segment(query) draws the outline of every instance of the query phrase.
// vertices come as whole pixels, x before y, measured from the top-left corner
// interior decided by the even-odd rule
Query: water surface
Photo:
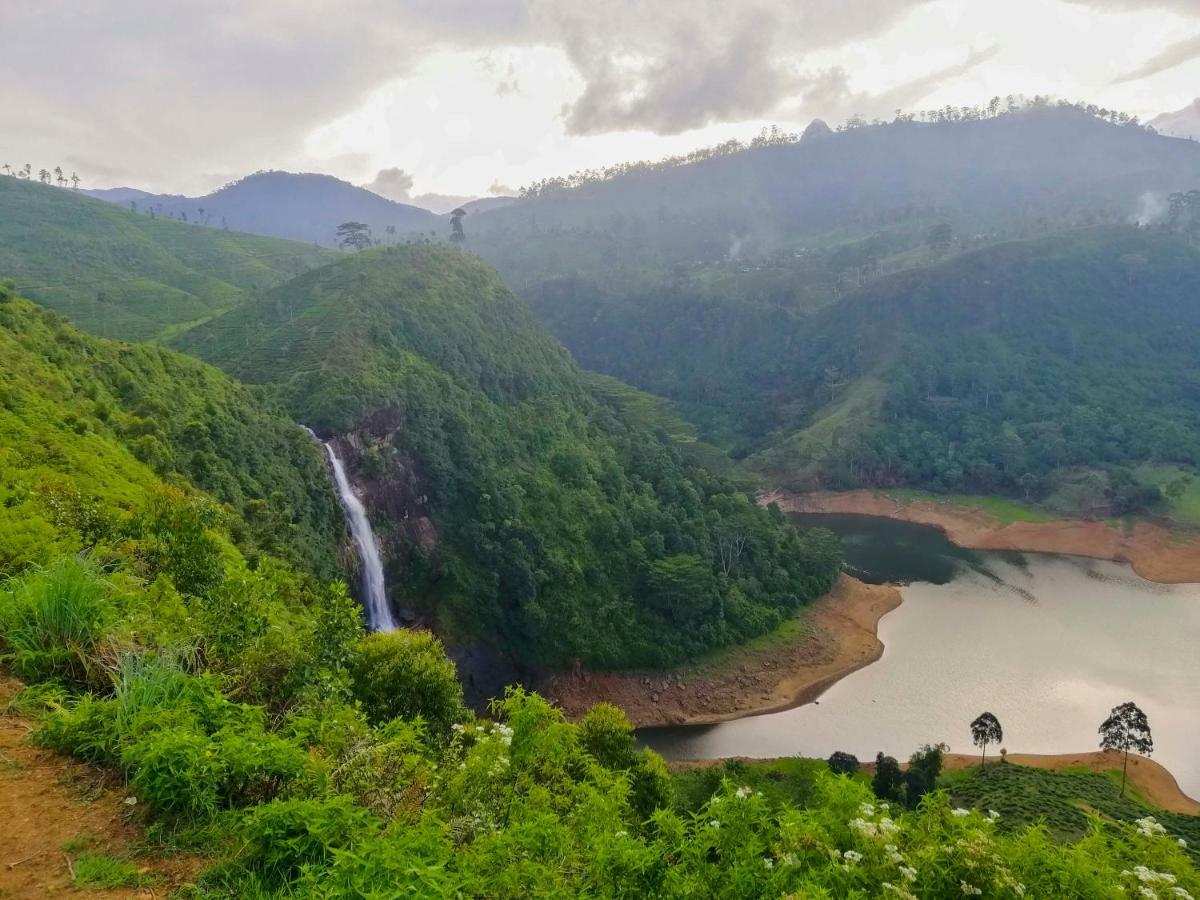
[[[841,749],[868,760],[880,749],[903,759],[922,743],[944,741],[956,752],[972,752],[968,722],[985,709],[997,715],[1005,729],[1005,746],[1014,752],[1063,753],[1097,749],[1097,728],[1113,706],[1132,698],[1148,713],[1157,749],[1152,757],[1172,771],[1187,794],[1200,798],[1200,585],[1158,585],[1137,577],[1127,565],[1060,556],[943,552],[936,540],[949,544],[936,530],[864,517],[804,517],[800,525],[822,524],[849,536],[846,555],[869,574],[927,569],[931,578],[902,587],[903,605],[880,622],[879,634],[886,648],[882,659],[835,684],[816,704],[713,726],[645,729],[641,739],[670,758],[824,756]],[[932,558],[906,559],[906,552],[873,556],[872,542],[887,544],[893,526],[915,558],[932,548]]]

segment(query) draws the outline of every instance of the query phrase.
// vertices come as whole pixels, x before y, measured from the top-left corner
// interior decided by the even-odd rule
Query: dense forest
[[[594,390],[568,357],[485,264],[457,250],[423,244],[370,250],[294,279],[259,299],[182,335],[176,343],[249,382],[275,386],[297,419],[325,434],[348,434],[361,476],[373,486],[368,499],[381,511],[391,504],[412,514],[381,515],[400,599],[438,615],[442,632],[464,638],[491,634],[523,661],[556,665],[575,659],[602,666],[669,663],[761,633],[830,588],[840,564],[836,540],[821,532],[798,533],[778,513],[761,509],[735,484],[686,457],[670,436],[629,416],[620,398]],[[427,531],[406,529],[403,523],[421,515],[429,518],[438,535],[434,548]]]

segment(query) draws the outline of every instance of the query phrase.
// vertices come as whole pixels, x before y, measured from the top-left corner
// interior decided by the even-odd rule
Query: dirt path
[[[901,603],[900,592],[896,587],[869,585],[843,575],[832,592],[812,605],[806,613],[808,632],[795,641],[758,649],[736,649],[716,667],[691,666],[669,671],[588,672],[551,676],[536,688],[564,708],[568,716],[576,719],[597,702],[610,702],[622,708],[636,726],[675,724],[705,724],[791,708],[815,700],[836,681],[878,659],[884,649],[876,634],[879,620]]]
[[[1145,757],[1130,755],[1128,773],[1129,783],[1135,787],[1147,803],[1157,808],[1173,812],[1192,815],[1200,814],[1200,803],[1183,793],[1173,775],[1161,765]],[[1006,757],[1009,763],[1044,769],[1061,769],[1081,767],[1094,771],[1120,770],[1122,766],[1122,755],[1115,751],[1097,751],[1072,754],[1049,755],[1009,753]],[[979,765],[980,756],[963,754],[946,754],[945,769],[954,770]]]
[[[1102,521],[1064,520],[1002,524],[979,510],[924,500],[903,503],[870,490],[843,492],[817,492],[801,494],[777,491],[760,496],[760,503],[777,503],[784,512],[845,513],[878,516],[938,527],[958,546],[981,550],[1008,550],[1072,555],[1126,562],[1143,578],[1160,583],[1200,582],[1200,537],[1175,533],[1148,522],[1137,522],[1129,528],[1114,526]]]
[[[9,900],[55,897],[110,898],[167,896],[171,888],[190,879],[197,867],[197,860],[182,858],[163,860],[131,854],[141,835],[137,827],[126,820],[129,809],[122,801],[124,796],[96,770],[30,746],[26,739],[32,726],[24,719],[10,715],[0,715],[0,858],[0,899]],[[110,854],[132,859],[138,867],[159,877],[154,888],[101,890],[79,889],[72,887],[71,861],[82,851]],[[21,685],[12,679],[0,678],[0,710],[5,709]]]

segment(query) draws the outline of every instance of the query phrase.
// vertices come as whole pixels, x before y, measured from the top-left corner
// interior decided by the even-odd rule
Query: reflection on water
[[[1015,752],[1052,753],[1097,749],[1097,727],[1113,706],[1132,698],[1148,713],[1157,749],[1154,758],[1168,767],[1190,795],[1200,797],[1200,629],[1200,585],[1157,585],[1138,578],[1126,565],[1075,558],[947,551],[928,535],[905,534],[905,551],[889,550],[879,559],[858,556],[871,541],[852,534],[847,542],[847,558],[857,558],[870,573],[906,571],[914,582],[902,589],[904,604],[880,623],[880,636],[887,648],[881,660],[834,685],[817,704],[713,726],[646,729],[639,734],[647,744],[672,758],[806,756],[824,757],[838,749],[871,759],[879,749],[903,758],[924,742],[947,741],[955,751],[972,752],[968,723],[985,709],[997,714],[1005,729],[1005,745]],[[870,523],[874,535],[887,535],[896,522],[878,530]],[[860,533],[863,517],[847,517]],[[825,516],[820,523],[806,517],[802,524],[833,524]],[[919,582],[912,574],[919,571],[932,576]]]

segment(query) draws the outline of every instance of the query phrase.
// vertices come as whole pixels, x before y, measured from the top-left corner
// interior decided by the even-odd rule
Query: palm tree
[[[982,712],[970,725],[975,746],[982,747],[981,766],[981,772],[983,772],[986,759],[986,748],[989,743],[1000,743],[1003,739],[1003,731],[997,718],[991,712]]]

